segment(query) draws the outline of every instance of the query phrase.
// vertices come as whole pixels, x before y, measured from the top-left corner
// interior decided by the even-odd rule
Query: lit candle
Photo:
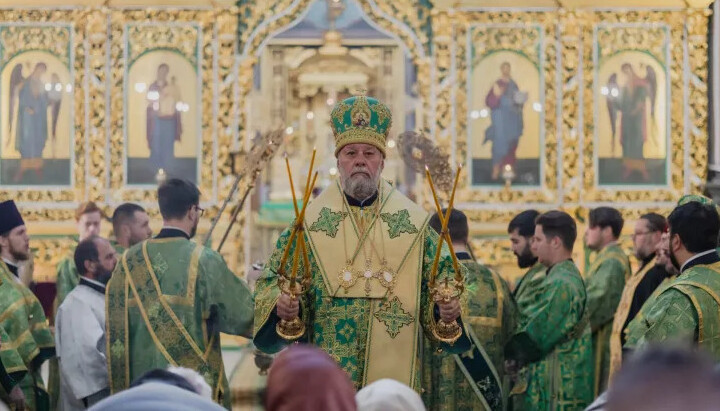
[[[312,153],[310,166],[306,180],[305,193],[305,198],[309,197],[312,191],[312,189],[310,186],[310,181],[316,155],[316,148],[313,148],[313,152]]]
[[[431,175],[427,166],[425,168],[426,176],[428,180],[435,203],[438,211],[438,215],[441,220],[441,234],[442,232],[442,227],[445,227],[446,225],[442,211],[439,204]],[[439,242],[437,246],[436,253],[433,262],[430,275],[430,288],[434,287],[435,283],[435,278],[437,274],[437,269],[444,236],[441,235]]]
[[[308,182],[303,200],[302,211],[298,210],[297,202],[294,188],[294,184],[288,158],[287,156],[285,157],[295,213],[296,217],[296,221],[293,226],[291,234],[281,259],[280,270],[284,271],[291,245],[297,236],[296,249],[294,253],[293,263],[290,275],[290,290],[294,290],[297,274],[299,260],[298,255],[302,254],[304,266],[305,278],[310,279],[309,259],[303,233],[303,224],[306,207],[309,201],[310,195],[317,180],[318,172],[315,173],[310,184],[310,179],[314,162],[316,150],[314,149],[307,180]]]
[[[280,275],[285,273],[285,265],[289,256],[290,247],[297,233],[295,226],[291,229],[291,233],[287,243],[280,261],[279,271]],[[299,215],[299,213],[295,196],[293,180],[288,158],[286,154],[285,158],[287,171],[290,183],[291,190],[293,202],[294,207],[296,215],[296,220]]]
[[[426,165],[426,173],[436,207],[438,215],[441,221],[441,225],[440,240],[437,247],[436,252],[431,271],[430,286],[434,286],[437,274],[437,270],[443,241],[447,242],[451,256],[452,261],[455,272],[455,278],[457,282],[462,282],[462,276],[452,243],[447,228],[450,214],[453,207],[456,190],[462,166],[460,165],[457,171],[447,211],[443,216],[432,177]]]

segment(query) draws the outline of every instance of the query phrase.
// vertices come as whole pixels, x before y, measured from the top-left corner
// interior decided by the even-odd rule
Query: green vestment
[[[16,372],[25,370],[26,374],[18,383],[26,398],[26,406],[31,410],[49,410],[49,399],[40,374],[40,366],[46,360],[55,356],[54,340],[46,320],[41,304],[29,289],[18,282],[5,263],[0,261],[0,326],[4,331],[2,346],[3,353],[1,357],[7,373],[12,374]],[[15,350],[22,360],[22,365],[18,362],[11,350]],[[11,353],[7,358],[4,352],[7,350]],[[8,363],[3,362],[8,358]]]
[[[537,283],[532,303],[525,306],[520,313],[519,330],[506,345],[506,358],[527,365],[520,372],[515,386],[510,393],[515,410],[583,410],[592,400],[592,355],[591,334],[586,311],[586,292],[583,280],[575,264],[570,259],[551,266],[541,282]]]
[[[544,281],[546,268],[543,264],[536,262],[521,278],[516,285],[513,295],[519,311],[522,312],[526,311],[528,306],[532,305],[535,300],[535,295],[538,291],[538,284],[540,284]]]
[[[677,276],[672,276],[664,279],[642,306],[637,314],[628,324],[625,330],[626,344],[622,347],[633,348],[627,344],[632,335],[633,340],[637,341],[646,330],[646,325],[645,318],[647,314],[647,310],[654,305],[656,299],[660,295],[673,283]]]
[[[716,361],[720,360],[720,314],[720,262],[708,265],[696,265],[689,268],[664,288],[657,298],[648,301],[643,308],[644,318],[632,328],[628,330],[628,336],[625,347],[638,350],[650,343],[659,343],[667,341],[678,342],[689,347],[698,346],[712,355]]]
[[[231,402],[220,349],[220,333],[251,336],[253,313],[252,296],[245,282],[234,275],[217,252],[180,237],[147,240],[127,250],[119,262],[107,287],[106,337],[110,386],[113,393],[126,389],[135,378],[150,370],[175,365],[189,368],[199,372],[213,389],[213,398],[228,409]]]
[[[506,282],[497,274],[486,267],[471,260],[460,260],[466,268],[466,289],[461,300],[464,324],[472,331],[473,342],[480,345],[501,382],[504,375],[504,345],[514,333],[517,310]],[[467,352],[457,355],[430,349],[424,351],[423,383],[424,387],[423,398],[428,410],[465,411],[495,409],[488,402],[496,401],[501,409],[505,402],[507,393],[503,391],[503,399],[482,398],[476,390],[474,379],[469,376],[460,359],[474,354]]]
[[[301,341],[313,344],[327,352],[347,372],[357,389],[389,374],[419,391],[422,372],[422,339],[418,338],[419,332],[407,333],[412,329],[421,330],[436,344],[431,332],[439,313],[427,287],[439,239],[437,233],[427,226],[427,213],[384,182],[382,192],[374,205],[363,209],[348,204],[339,186],[332,185],[308,205],[304,234],[307,245],[311,277],[310,290],[301,297],[301,316],[308,330]],[[276,326],[280,320],[274,309],[281,292],[278,286],[278,274],[283,253],[290,236],[289,228],[280,235],[276,247],[256,285],[255,345],[264,352],[274,354],[289,344],[276,333]],[[336,259],[342,263],[344,247],[347,259],[353,254],[352,242],[358,243],[358,263],[368,263],[368,269],[359,271],[360,277],[351,277],[351,271],[339,265],[321,267],[317,260]],[[443,247],[438,270],[438,280],[453,275],[452,262],[447,247]],[[405,289],[400,282],[391,293],[379,286],[383,279],[401,282],[410,280],[418,284],[416,289]],[[373,276],[370,270],[377,270],[378,252],[395,276]],[[442,344],[443,349],[462,353],[471,347],[465,335],[452,346]],[[342,280],[347,272],[347,279],[354,278],[356,287],[334,288],[330,284]],[[399,300],[399,294],[412,295],[418,306],[412,310]],[[322,242],[334,244],[318,250],[331,255],[316,255],[316,245]],[[292,270],[292,258],[288,258],[284,267],[289,276]],[[377,334],[387,342],[381,346],[371,337]],[[292,257],[298,242],[292,241],[290,251]],[[305,266],[301,260],[298,272],[301,277]],[[398,345],[399,338],[408,338],[409,342]],[[394,265],[394,260],[403,260],[399,267]],[[361,219],[364,223],[366,230],[359,229]],[[410,264],[403,264],[407,260],[417,260]],[[371,296],[366,298],[363,287]],[[382,207],[373,213],[372,207]],[[396,248],[388,245],[393,240]],[[373,235],[378,240],[369,240]]]
[[[620,247],[616,244],[610,244],[601,250],[591,265],[585,277],[587,288],[587,306],[592,333],[594,364],[594,391],[595,397],[605,390],[609,376],[610,368],[610,338],[614,316],[621,298],[626,279],[630,278],[631,270],[628,258]]]
[[[57,309],[71,291],[78,285],[80,277],[74,262],[73,255],[62,259],[57,268],[57,273],[56,282],[57,292],[56,296],[55,311]]]
[[[27,373],[27,369],[22,358],[16,349],[9,344],[10,338],[1,326],[0,328],[0,339],[2,342],[0,349],[0,401],[9,402],[9,394],[21,380],[22,381]]]

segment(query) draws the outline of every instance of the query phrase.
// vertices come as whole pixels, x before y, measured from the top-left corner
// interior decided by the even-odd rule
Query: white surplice
[[[56,350],[59,362],[60,376],[60,411],[85,410],[82,399],[109,387],[106,357],[105,328],[105,303],[104,284],[83,278],[80,283],[66,298],[58,309],[56,320]]]

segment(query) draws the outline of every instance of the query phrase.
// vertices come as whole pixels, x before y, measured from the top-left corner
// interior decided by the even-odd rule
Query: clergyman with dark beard
[[[105,325],[105,288],[117,263],[116,251],[107,239],[94,236],[80,242],[74,253],[74,262],[80,276],[79,284],[69,294],[57,310],[56,323],[56,348],[58,355],[61,379],[60,400],[62,411],[83,410],[108,396],[110,392],[108,380],[106,352]]]
[[[545,267],[538,260],[531,250],[531,243],[533,235],[535,231],[535,220],[539,216],[539,212],[535,210],[526,210],[515,216],[510,222],[508,226],[508,232],[510,237],[512,250],[517,258],[518,266],[522,269],[527,269],[527,271],[516,284],[513,294],[521,313],[527,305],[532,302],[533,290],[533,284],[537,284],[541,279],[545,272]]]
[[[668,217],[669,233],[669,255],[673,265],[680,270],[680,275],[674,280],[654,300],[650,300],[642,310],[645,314],[641,326],[630,330],[627,336],[626,349],[641,350],[652,343],[674,342],[690,347],[698,347],[710,353],[717,362],[720,358],[720,344],[715,343],[720,337],[720,302],[717,298],[720,293],[720,258],[716,250],[720,228],[720,218],[715,205],[708,199],[698,196],[692,196],[689,200],[681,199],[677,206]]]

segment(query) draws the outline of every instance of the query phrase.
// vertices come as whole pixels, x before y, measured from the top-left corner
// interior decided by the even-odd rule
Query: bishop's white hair
[[[168,366],[167,372],[171,372],[184,378],[194,389],[197,394],[204,398],[212,400],[212,389],[202,376],[197,372],[189,368]]]

